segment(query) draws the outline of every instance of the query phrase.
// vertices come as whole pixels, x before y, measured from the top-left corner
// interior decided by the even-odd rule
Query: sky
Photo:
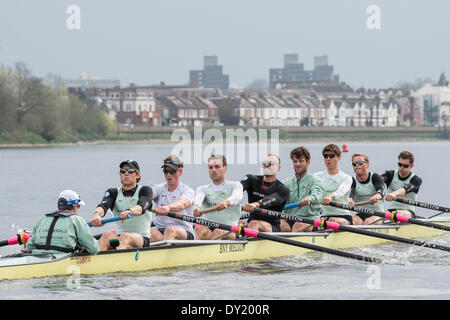
[[[384,88],[394,86],[401,81],[413,82],[419,78],[431,78],[436,82],[441,72],[450,73],[450,1],[440,0],[260,0],[127,0],[38,0],[0,0],[0,64],[10,66],[19,61],[25,62],[35,76],[43,77],[50,73],[59,74],[64,78],[77,79],[82,72],[105,79],[119,79],[123,87],[131,83],[138,85],[154,85],[163,81],[169,85],[188,84],[190,70],[203,69],[203,55],[217,55],[224,72],[230,76],[230,85],[243,88],[256,79],[269,79],[269,69],[283,67],[283,54],[296,52],[307,70],[313,70],[313,56],[327,55],[329,64],[333,65],[335,74],[353,87]],[[79,9],[79,13],[68,10],[74,5]],[[370,10],[374,5],[378,13]]]

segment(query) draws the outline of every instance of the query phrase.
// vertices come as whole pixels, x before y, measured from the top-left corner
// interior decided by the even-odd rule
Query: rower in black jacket
[[[277,179],[277,174],[280,170],[280,160],[278,156],[270,154],[267,155],[262,163],[263,169],[263,175],[246,175],[241,181],[244,191],[247,191],[248,197],[248,204],[243,205],[243,210],[251,213],[248,223],[248,228],[254,229],[263,232],[280,232],[280,219],[275,217],[271,217],[254,214],[253,211],[256,208],[261,208],[281,212],[283,209],[288,199],[290,191],[282,182]]]

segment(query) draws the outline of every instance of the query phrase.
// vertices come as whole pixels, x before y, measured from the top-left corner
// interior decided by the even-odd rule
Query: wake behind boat
[[[21,279],[78,274],[85,275],[106,274],[111,273],[145,271],[217,263],[295,256],[311,253],[311,250],[268,240],[243,238],[236,240],[177,240],[154,242],[147,248],[102,251],[95,255],[78,253],[72,254],[42,254],[36,255],[21,253],[0,258],[0,280],[13,279]],[[328,230],[324,231],[293,233],[271,233],[271,234],[305,243],[336,249],[346,249],[377,245],[391,241],[343,231]],[[411,239],[433,239],[446,235],[447,231],[431,228],[426,228],[413,224],[386,224],[382,225],[366,225],[354,227]],[[432,222],[450,226],[450,219],[440,217],[431,220]]]

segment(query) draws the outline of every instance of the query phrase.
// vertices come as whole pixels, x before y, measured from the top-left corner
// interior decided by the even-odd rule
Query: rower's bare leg
[[[184,228],[175,226],[171,226],[166,228],[163,237],[164,235],[164,240],[186,240],[187,238],[187,232]]]
[[[281,232],[291,232],[291,228],[287,222],[283,219],[281,219],[280,222],[280,226]]]
[[[397,214],[403,216],[410,218],[412,218],[412,215],[410,211],[408,210],[397,210]]]
[[[269,223],[265,221],[259,220],[253,220],[248,223],[248,227],[249,229],[253,229],[262,232],[272,232],[272,225]]]
[[[113,239],[117,239],[118,237],[115,233],[111,232],[107,231],[109,232],[104,232],[98,242],[100,252],[101,251],[103,251],[111,249],[110,244],[110,240]]]
[[[338,224],[341,225],[349,225],[349,223],[347,219],[343,218],[334,217],[330,217],[327,221],[333,222]]]
[[[382,224],[383,220],[384,219],[381,219],[377,216],[371,216],[373,217],[369,217],[364,220],[364,225],[368,225],[372,224],[374,225],[378,225]]]
[[[122,233],[119,237],[120,241],[120,245],[115,249],[119,250],[122,249],[139,248],[143,246],[143,238],[140,234],[136,233]]]
[[[212,234],[211,230],[207,227],[202,225],[196,225],[194,230],[195,230],[197,240],[208,240],[212,239]]]
[[[160,231],[157,228],[153,227],[150,230],[151,237],[150,235],[151,242],[156,242],[165,240],[164,239],[164,238]]]
[[[299,222],[295,222],[295,223],[292,228],[292,232],[311,232],[313,230],[313,226],[309,224]]]
[[[235,233],[230,233],[226,231],[219,229],[215,229],[212,233],[212,235],[210,239],[214,239],[220,236],[220,235],[227,234],[222,237],[219,238],[222,240],[234,240],[236,236]]]
[[[359,216],[355,215],[352,216],[352,221],[353,225],[361,225],[365,224],[365,220],[363,221]]]

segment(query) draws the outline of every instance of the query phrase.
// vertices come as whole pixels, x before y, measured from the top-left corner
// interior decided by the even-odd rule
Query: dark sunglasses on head
[[[356,162],[352,162],[352,166],[361,165],[365,164],[367,162],[363,161],[354,161]]]
[[[120,169],[120,173],[125,174],[127,171],[130,174],[132,174],[136,172],[138,170],[131,168],[122,168],[124,169]]]
[[[407,168],[411,165],[409,164],[405,164],[398,162],[398,166],[403,168]]]
[[[272,161],[262,161],[262,165],[265,166],[271,166],[276,164],[276,162]]]
[[[326,160],[328,158],[332,158],[336,157],[336,154],[323,154],[323,156]]]
[[[178,171],[175,169],[163,169],[163,173],[166,174],[171,173],[169,174],[173,175]]]

